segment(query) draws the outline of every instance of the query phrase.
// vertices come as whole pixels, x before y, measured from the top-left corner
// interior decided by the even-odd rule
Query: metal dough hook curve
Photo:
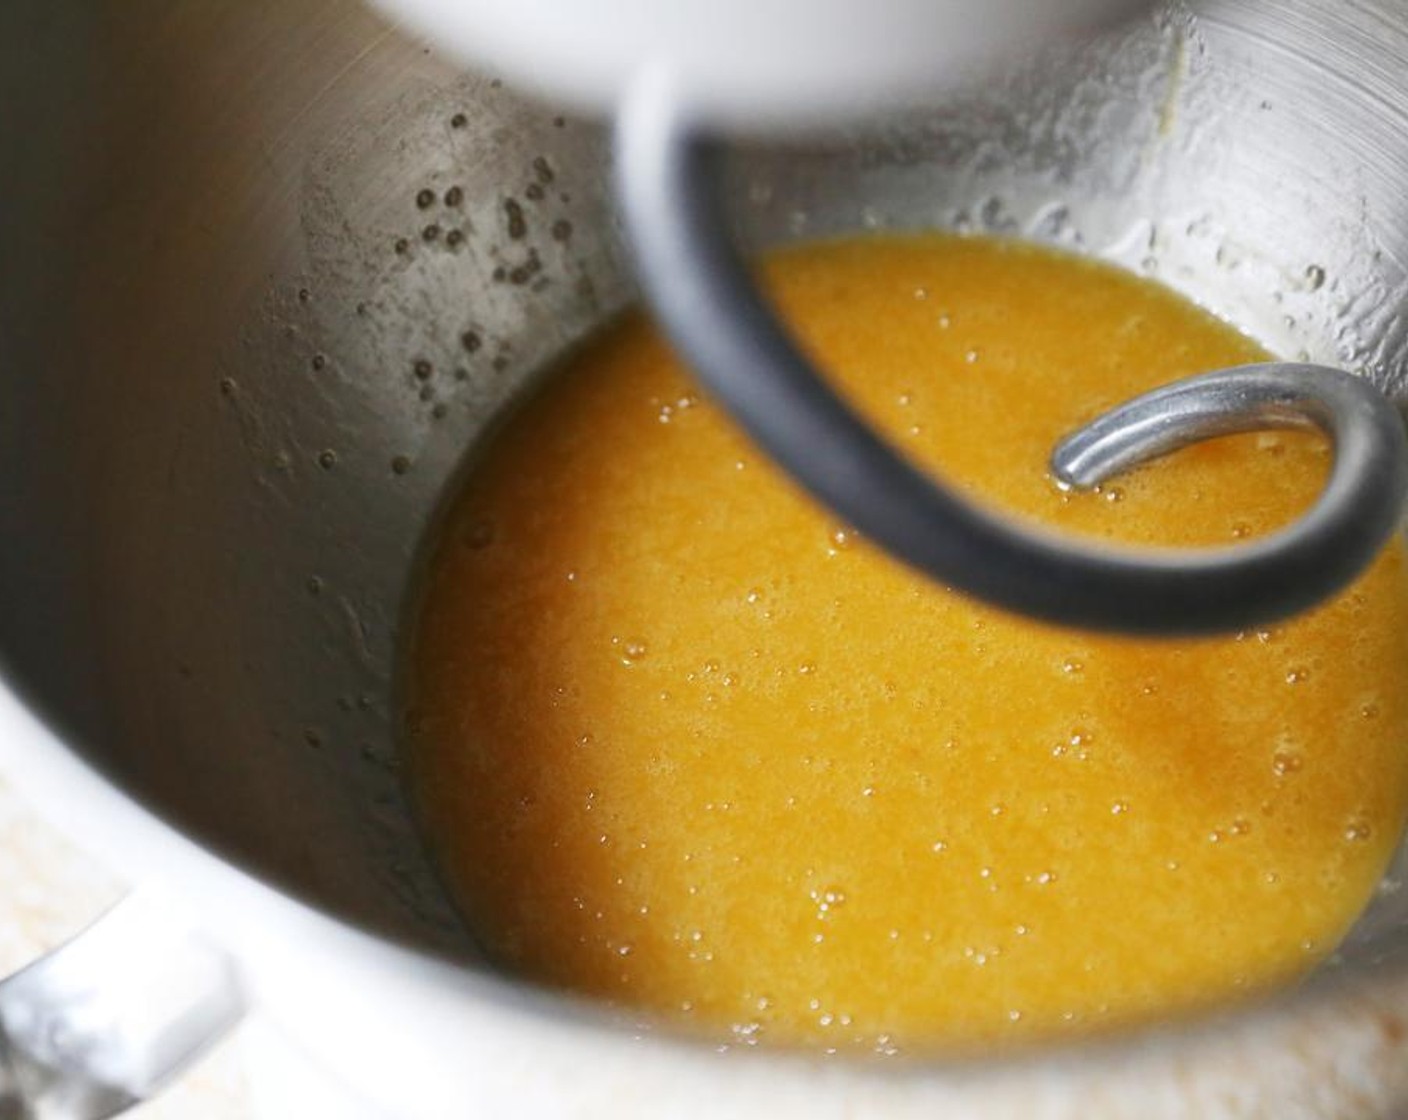
[[[979,509],[915,467],[875,433],[819,376],[768,307],[731,240],[718,182],[719,146],[691,127],[662,70],[643,74],[622,106],[616,133],[618,189],[644,292],[664,328],[710,391],[763,448],[813,495],[886,550],[943,583],[996,605],[1051,622],[1098,630],[1171,635],[1230,631],[1295,615],[1335,593],[1361,572],[1396,528],[1408,488],[1408,452],[1402,423],[1394,407],[1366,380],[1327,367],[1276,363],[1223,371],[1168,385],[1116,409],[1063,441],[1052,457],[1053,473],[1074,485],[1091,485],[1145,460],[1211,436],[1271,427],[1318,427],[1332,440],[1335,462],[1326,487],[1313,507],[1291,526],[1244,546],[1201,550],[1110,550],[1027,528]]]

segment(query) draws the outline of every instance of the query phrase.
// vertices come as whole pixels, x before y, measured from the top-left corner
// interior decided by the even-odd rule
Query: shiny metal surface
[[[1364,433],[1376,423],[1386,429],[1376,437],[1388,441],[1402,440],[1401,419],[1363,379],[1328,367],[1286,362],[1246,365],[1189,377],[1159,387],[1106,411],[1059,441],[1048,460],[1053,478],[1065,486],[1089,490],[1146,462],[1207,439],[1268,429],[1317,430],[1340,447],[1372,439]],[[1373,447],[1362,445],[1353,449],[1366,486],[1379,486],[1376,501],[1345,519],[1381,523],[1381,537],[1370,548],[1381,548],[1398,520],[1403,501],[1392,460],[1377,459]]]
[[[235,964],[201,932],[179,920],[169,900],[139,894],[130,896],[78,936],[0,984],[0,1115],[9,1120],[102,1120],[151,1097],[235,1024],[244,1012],[245,1000]]]
[[[1079,628],[1155,635],[1225,633],[1282,620],[1341,590],[1368,565],[1397,526],[1408,480],[1408,456],[1402,422],[1387,399],[1366,380],[1303,364],[1274,365],[1151,394],[1101,420],[1094,454],[1118,444],[1131,464],[1160,444],[1150,434],[1217,434],[1217,430],[1247,430],[1260,417],[1277,424],[1312,419],[1332,437],[1337,462],[1325,493],[1305,517],[1270,537],[1238,547],[1201,550],[1120,550],[1030,529],[964,498],[954,487],[916,467],[833,389],[769,306],[730,238],[727,213],[718,195],[718,145],[695,126],[667,71],[647,72],[627,99],[617,123],[618,175],[623,208],[645,295],[660,322],[703,384],[760,446],[818,501],[894,556],[941,584],[1033,618]]]
[[[613,222],[602,132],[464,72],[350,0],[16,1],[0,6],[0,564],[0,660],[6,680],[119,786],[231,861],[357,927],[463,961],[459,970],[417,972],[449,1020],[486,1024],[472,1047],[453,1046],[395,1014],[395,977],[377,972],[377,1019],[420,1084],[494,1103],[533,1094],[543,1114],[684,1115],[723,1110],[784,1116],[1055,1115],[1367,1115],[1408,1099],[1408,1029],[1394,993],[1408,1001],[1408,902],[1398,868],[1343,950],[1344,963],[1261,1014],[1077,1056],[1035,1054],[995,1066],[816,1067],[783,1059],[741,1061],[627,1033],[535,996],[478,964],[425,858],[401,790],[394,670],[421,541],[465,455],[555,356],[633,297]],[[943,227],[1025,236],[1092,253],[1166,280],[1292,359],[1360,371],[1398,403],[1404,402],[1408,241],[1408,11],[1390,0],[1207,0],[1194,10],[1177,5],[1126,33],[877,129],[778,150],[748,146],[730,160],[731,207],[748,244],[867,230]],[[316,1003],[352,1021],[358,1000],[329,986]],[[406,958],[357,943],[368,971]],[[380,1071],[368,1060],[350,1072],[370,1088]]]
[[[1264,579],[1278,583],[1271,596],[1286,594],[1295,578],[1326,579],[1336,562],[1353,573],[1374,558],[1400,525],[1408,482],[1403,418],[1367,380],[1328,367],[1285,362],[1243,366],[1194,376],[1160,387],[1113,408],[1062,439],[1052,451],[1049,469],[1058,483],[1089,490],[1139,465],[1202,440],[1266,429],[1312,429],[1322,431],[1335,450],[1335,462],[1324,492],[1310,512],[1281,533],[1280,571],[1267,572]],[[1331,556],[1317,557],[1314,545],[1300,547],[1318,529],[1333,543],[1320,546]]]

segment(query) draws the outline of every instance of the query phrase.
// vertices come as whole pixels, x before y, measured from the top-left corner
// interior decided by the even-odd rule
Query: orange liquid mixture
[[[467,480],[439,544],[414,645],[409,715],[415,788],[429,834],[471,927],[498,961],[539,981],[687,1021],[719,1040],[888,1051],[1018,1041],[1174,1013],[1299,977],[1329,953],[1369,900],[1401,834],[1408,794],[1408,599],[1399,543],[1339,600],[1291,623],[1211,641],[1130,641],[1047,628],[974,604],[900,567],[805,499],[705,400],[645,319],[632,315],[594,340],[499,433]],[[1251,434],[1190,448],[1091,495],[1061,494],[1044,472],[1056,438],[1112,404],[1177,376],[1265,357],[1251,341],[1162,288],[1106,267],[1019,245],[937,237],[835,243],[786,252],[765,264],[769,288],[807,346],[851,397],[917,459],[992,502],[1066,530],[1139,543],[1210,545],[1267,532],[1297,515],[1321,486],[1329,459],[1324,441],[1304,434]]]

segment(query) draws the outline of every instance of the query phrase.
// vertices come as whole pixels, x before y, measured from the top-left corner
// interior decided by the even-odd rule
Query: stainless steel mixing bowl
[[[480,968],[428,865],[401,790],[393,693],[399,634],[418,546],[466,449],[546,362],[633,298],[611,214],[603,131],[520,99],[489,76],[464,73],[351,0],[8,1],[0,11],[0,645],[7,682],[120,788],[229,860],[352,925]],[[758,244],[856,231],[934,227],[1028,237],[1104,256],[1180,288],[1286,356],[1346,366],[1403,396],[1408,282],[1408,9],[1393,0],[1207,0],[1178,6],[1100,43],[1070,49],[969,96],[855,134],[736,153],[734,201],[742,234]],[[828,1108],[807,1096],[898,1113],[962,1086],[1014,1086],[1112,1106],[1221,1068],[1227,1109],[1261,1105],[1284,1117],[1289,1088],[1319,1085],[1307,1116],[1408,1099],[1408,899],[1391,876],[1334,969],[1261,1015],[1142,1046],[1165,1073],[1129,1083],[1134,1058],[1028,1059],[995,1072],[853,1070],[801,1075],[793,1065],[701,1066],[727,1086],[714,1104]],[[631,1050],[641,1086],[684,1085],[688,1045]],[[637,1046],[605,1024],[574,1029],[585,1053]],[[514,1001],[512,982],[473,982],[460,999]],[[1303,1073],[1270,1075],[1288,1053]],[[534,1003],[534,1024],[560,1013]]]

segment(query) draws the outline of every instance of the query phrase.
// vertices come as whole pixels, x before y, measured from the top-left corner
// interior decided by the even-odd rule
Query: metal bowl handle
[[[227,955],[181,919],[179,906],[148,891],[129,896],[82,933],[0,984],[0,1117],[17,1120],[95,1120],[119,1114],[154,1095],[235,1025],[245,1012],[245,996],[235,966]]]
[[[813,495],[878,545],[939,581],[998,606],[1051,622],[1095,630],[1174,635],[1230,631],[1283,618],[1309,608],[1343,587],[1366,567],[1397,526],[1408,489],[1408,454],[1402,422],[1393,406],[1366,380],[1320,366],[1276,364],[1225,371],[1166,387],[1116,410],[1064,442],[1053,457],[1056,471],[1075,484],[1096,479],[1200,438],[1263,427],[1318,427],[1332,440],[1336,460],[1327,486],[1313,507],[1291,526],[1243,546],[1202,550],[1112,550],[1025,528],[971,504],[903,458],[827,385],[770,310],[732,242],[718,184],[719,146],[691,127],[663,72],[651,71],[636,84],[617,118],[616,149],[619,195],[646,297],[669,336],[709,390],[761,446]]]

